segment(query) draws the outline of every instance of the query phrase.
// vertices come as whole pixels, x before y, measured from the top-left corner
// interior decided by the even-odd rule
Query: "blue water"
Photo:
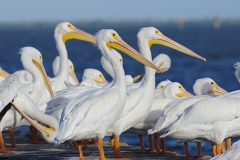
[[[212,23],[203,23],[198,22],[186,23],[184,30],[179,30],[177,24],[173,23],[154,23],[149,22],[135,23],[108,23],[94,22],[92,23],[75,23],[74,25],[79,28],[90,33],[95,34],[98,30],[111,28],[116,30],[123,39],[134,48],[138,49],[136,35],[140,28],[144,27],[153,26],[159,29],[163,34],[185,46],[207,59],[207,63],[197,59],[193,58],[171,49],[157,45],[152,47],[151,51],[154,57],[160,53],[164,53],[169,55],[172,61],[172,65],[168,72],[156,75],[156,81],[157,83],[163,80],[168,79],[179,82],[190,92],[193,93],[192,86],[197,78],[210,77],[223,88],[228,91],[233,91],[240,88],[240,83],[235,79],[233,64],[240,60],[240,23],[231,23],[223,22],[221,28],[217,30],[214,29]],[[21,47],[30,46],[37,48],[42,53],[43,57],[44,65],[49,76],[53,76],[52,69],[52,61],[58,54],[53,36],[54,29],[56,24],[47,24],[23,24],[19,25],[15,24],[3,25],[0,26],[0,66],[7,71],[11,73],[17,70],[23,69],[18,52]],[[101,54],[96,47],[89,43],[73,40],[66,43],[69,56],[75,66],[75,72],[80,80],[82,76],[82,71],[86,68],[96,68],[103,72],[106,78],[111,81],[110,76],[102,69],[100,61]],[[125,73],[134,76],[144,72],[144,67],[123,54]],[[121,141],[133,145],[139,145],[138,136],[134,135],[126,134],[121,137]],[[183,144],[175,145],[175,139],[168,139],[167,144],[167,149],[184,153]],[[203,153],[207,155],[212,155],[210,143],[203,143]],[[193,142],[190,146],[190,151],[196,154],[196,146]],[[148,146],[147,137],[145,137],[146,146]],[[237,139],[232,140],[236,141]]]

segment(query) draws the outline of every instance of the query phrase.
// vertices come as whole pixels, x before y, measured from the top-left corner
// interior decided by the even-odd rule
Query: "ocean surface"
[[[157,45],[151,47],[153,58],[162,53],[168,54],[172,61],[171,67],[167,72],[156,75],[156,83],[168,79],[182,84],[186,90],[194,94],[192,87],[195,81],[199,78],[210,77],[220,86],[229,92],[240,89],[240,85],[235,76],[233,65],[240,60],[240,22],[222,22],[221,26],[217,29],[213,27],[213,23],[207,22],[192,22],[186,23],[183,29],[179,28],[177,23],[155,23],[149,22],[133,23],[114,23],[92,22],[90,23],[72,23],[77,27],[87,32],[94,34],[101,29],[113,29],[117,31],[122,38],[124,40],[133,47],[138,50],[137,40],[136,35],[140,28],[151,26],[158,28],[164,35],[185,46],[207,59],[206,62],[200,60],[186,55],[172,49]],[[11,74],[15,71],[23,69],[20,59],[19,51],[21,47],[30,46],[34,47],[42,53],[45,68],[49,76],[53,77],[52,66],[52,61],[58,54],[55,43],[54,36],[54,30],[57,23],[40,23],[28,24],[10,24],[0,25],[0,66]],[[78,79],[81,80],[83,70],[87,68],[94,68],[100,70],[109,81],[111,81],[110,77],[103,69],[100,62],[101,54],[96,46],[88,43],[75,40],[71,40],[66,43],[69,57],[73,62]],[[134,76],[144,72],[143,66],[129,57],[122,54],[123,58],[125,73]],[[167,141],[167,149],[173,151],[184,153],[183,143],[176,145],[176,140],[169,138]],[[122,134],[121,141],[133,145],[139,145],[138,135]],[[212,155],[211,148],[211,144],[207,142],[203,144],[203,153],[206,155]],[[196,145],[191,142],[190,147],[191,154],[195,154],[197,151]],[[145,135],[145,145],[148,146],[147,137]],[[233,139],[235,142],[237,139]]]

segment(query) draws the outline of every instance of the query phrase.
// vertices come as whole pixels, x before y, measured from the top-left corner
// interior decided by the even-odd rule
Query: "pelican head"
[[[158,56],[154,58],[153,63],[159,68],[161,73],[165,72],[166,71],[170,68],[171,64],[171,60],[168,55],[164,54],[159,54]]]
[[[227,93],[227,91],[226,91],[217,85],[215,81],[210,78],[202,78],[197,80],[196,81],[194,85],[193,84],[193,89],[196,95],[205,95],[210,94],[219,95]]]
[[[185,90],[183,86],[179,83],[177,82],[173,82],[171,83],[166,84],[164,88],[163,87],[163,92],[166,98],[177,98],[186,97],[190,97],[193,95],[191,94]]]
[[[69,76],[72,78],[75,83],[75,84],[79,84],[79,82],[76,75],[74,71],[74,66],[71,60],[69,58],[68,60]],[[52,65],[54,75],[56,76],[59,70],[60,66],[60,56],[56,56],[56,57],[53,62]]]
[[[71,23],[67,22],[61,22],[63,23],[59,23],[55,29],[55,31],[54,36],[56,40],[58,36],[61,36],[64,43],[68,40],[71,39],[76,39],[89,42],[93,43],[95,42],[94,37],[94,36],[79,29],[72,25]]]
[[[24,47],[20,49],[19,54],[21,54],[21,60],[24,67],[26,69],[33,75],[35,74],[33,72],[40,72],[42,76],[44,83],[46,86],[51,96],[55,95],[54,94],[51,84],[46,73],[45,69],[43,65],[43,59],[41,53],[36,49],[32,47]],[[33,79],[34,81],[36,77],[33,77]]]
[[[144,57],[138,52],[127,44],[127,43],[123,41],[116,31],[115,31],[111,29],[102,29],[95,35],[96,43],[101,51],[106,60],[110,62],[109,58],[110,59],[111,59],[108,54],[109,50],[111,51],[114,49],[120,50],[121,51],[130,56],[141,63],[157,70],[158,71],[160,71],[156,66]]]
[[[42,133],[43,138],[49,143],[53,143],[53,141],[57,134],[59,126],[58,120],[54,117],[49,115],[46,115],[47,121],[45,118],[45,122],[44,125],[43,125],[39,123],[33,119],[31,118],[26,114],[17,106],[12,102],[10,102],[14,109],[23,117],[32,125],[41,133]],[[28,100],[24,101],[28,103],[26,103],[27,105],[29,102]],[[30,103],[30,104],[35,105],[34,103]],[[21,94],[19,95],[18,93],[18,96],[21,96]],[[32,101],[29,98],[30,102]],[[36,106],[35,106],[36,108],[38,107]],[[40,109],[39,112],[41,112]],[[42,114],[44,113],[39,113]],[[36,112],[38,112],[37,110]]]
[[[166,84],[171,83],[173,83],[171,81],[167,79],[167,80],[162,81],[157,85],[156,90],[158,90],[162,91]]]
[[[153,27],[147,27],[140,29],[137,36],[139,40],[139,42],[140,44],[143,39],[148,40],[148,44],[150,48],[153,44],[158,44],[166,46],[179,51],[186,54],[200,59],[206,61],[206,59],[200,56],[189,49],[176,42],[165,36],[157,29]]]
[[[100,71],[95,69],[87,68],[89,69],[85,69],[83,75],[82,80],[88,79],[92,80],[97,84],[107,84],[108,82]]]

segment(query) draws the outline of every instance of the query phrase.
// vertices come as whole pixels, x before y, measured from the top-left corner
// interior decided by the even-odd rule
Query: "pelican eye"
[[[120,62],[122,62],[122,59],[120,59]]]
[[[67,25],[70,29],[71,25],[70,24]]]
[[[156,34],[158,34],[158,31],[155,31]]]
[[[100,79],[102,76],[100,73],[99,75]]]
[[[71,72],[73,70],[73,66],[71,64],[70,68]]]
[[[39,57],[40,61],[41,63],[42,61],[42,56]]]
[[[179,89],[182,89],[181,85],[180,87],[179,85]]]
[[[215,82],[211,82],[212,86],[214,83]]]

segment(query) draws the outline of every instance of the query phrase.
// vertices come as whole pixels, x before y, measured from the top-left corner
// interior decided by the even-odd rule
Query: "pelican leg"
[[[115,157],[118,158],[131,158],[134,156],[130,155],[122,155],[121,153],[119,141],[119,136],[114,136],[115,143],[116,153]]]
[[[161,154],[170,155],[178,155],[178,154],[174,152],[170,152],[166,150],[166,141],[165,137],[163,138],[161,138],[162,152]]]
[[[110,138],[110,142],[112,146],[114,154],[115,157],[117,155],[117,151],[115,145],[115,141],[114,136],[111,136]]]
[[[159,135],[154,135],[154,140],[156,148],[156,153],[159,154],[163,151],[160,149],[159,141],[159,137],[158,139]]]
[[[83,147],[82,148],[83,150],[88,149],[93,149],[89,147],[88,148],[87,142],[88,144],[88,140],[83,140]]]
[[[143,135],[141,134],[139,134],[139,138],[141,147],[141,150],[146,150],[145,145],[144,147]]]
[[[212,149],[214,157],[217,156],[217,145],[214,143],[212,143]]]
[[[227,138],[229,139],[226,139],[226,145],[227,151],[231,146],[231,138]]]
[[[104,155],[103,143],[102,139],[99,139],[98,142],[98,147],[100,155],[100,160],[106,160],[105,153]]]
[[[16,144],[14,134],[14,129],[13,128],[9,128],[9,133],[11,140],[11,147],[15,147],[16,149]]]
[[[73,144],[74,145],[74,149],[78,149],[78,146],[76,141],[74,141]]]
[[[196,158],[212,158],[209,156],[204,156],[202,153],[202,151],[201,142],[197,142],[197,146],[198,152]]]
[[[185,151],[186,157],[187,158],[192,158],[195,157],[191,155],[189,151],[188,144],[188,142],[184,142]]]
[[[216,149],[217,153],[217,155],[221,154],[221,150],[222,144],[218,145],[217,145]]]
[[[0,153],[14,153],[17,151],[6,150],[4,141],[2,136],[2,132],[0,132],[0,145],[1,149]]]
[[[155,150],[154,147],[152,136],[153,135],[148,135],[149,145],[150,143],[149,151],[154,151]]]
[[[224,140],[221,145],[221,153],[225,153],[226,151],[225,144]]]
[[[43,141],[39,141],[38,138],[38,130],[34,127],[32,125],[29,127],[33,127],[31,128],[30,129],[32,137],[32,144],[45,144],[47,143]]]
[[[78,150],[79,152],[80,160],[84,160],[84,158],[82,150],[82,141],[80,139],[77,143]]]

